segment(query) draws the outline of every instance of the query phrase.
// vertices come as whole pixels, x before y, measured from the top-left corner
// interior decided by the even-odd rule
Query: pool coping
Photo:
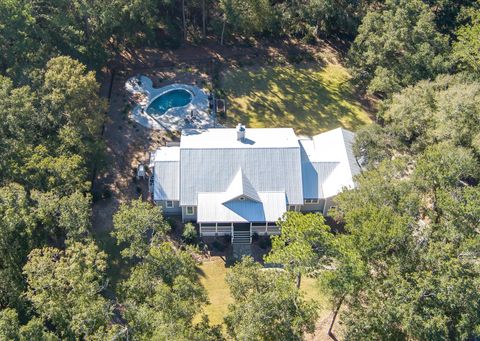
[[[216,126],[214,116],[209,114],[209,101],[207,93],[198,87],[193,85],[179,83],[175,83],[157,88],[153,87],[153,83],[150,78],[142,75],[143,76],[129,78],[125,85],[126,90],[133,94],[140,94],[146,96],[145,100],[138,102],[131,112],[129,116],[137,123],[147,128],[159,130],[178,131],[187,128],[207,128]],[[164,113],[156,117],[147,113],[147,109],[156,98],[166,93],[176,89],[183,89],[190,92],[192,99],[189,103],[181,107],[174,107],[169,109]],[[191,124],[187,123],[187,116],[192,113],[195,113],[194,117],[197,122]]]

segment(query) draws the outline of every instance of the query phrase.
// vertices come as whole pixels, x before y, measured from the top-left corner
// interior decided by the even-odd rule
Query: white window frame
[[[319,199],[317,198],[315,199],[304,199],[304,203],[308,205],[309,204],[319,204]]]
[[[185,213],[186,211],[186,215],[194,215],[194,206],[186,206]],[[191,212],[188,211],[191,210]]]
[[[166,200],[165,205],[166,208],[174,208],[174,202],[171,200]]]

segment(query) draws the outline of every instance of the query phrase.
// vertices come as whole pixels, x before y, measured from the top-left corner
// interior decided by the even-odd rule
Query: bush
[[[227,245],[231,243],[232,236],[230,235],[225,235],[223,236],[224,244],[226,244]]]
[[[259,241],[259,247],[263,249],[267,249],[267,248],[271,247],[271,241],[270,237],[266,236],[264,237],[262,237]]]
[[[259,240],[259,236],[257,232],[254,232],[252,235],[252,242],[257,242]]]
[[[189,222],[184,225],[184,228],[182,234],[182,238],[185,243],[189,244],[193,244],[195,243],[197,238],[197,234],[195,226],[191,223]]]
[[[214,240],[212,244],[213,249],[214,249],[218,251],[223,252],[225,249],[225,245],[218,241],[219,240]]]

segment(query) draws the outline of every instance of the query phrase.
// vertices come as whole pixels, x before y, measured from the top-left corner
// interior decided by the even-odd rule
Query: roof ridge
[[[244,173],[241,166],[234,177],[232,181],[225,192],[225,194],[230,197],[223,203],[231,201],[242,196],[248,197],[251,200],[260,202],[261,201],[256,190],[248,178]]]

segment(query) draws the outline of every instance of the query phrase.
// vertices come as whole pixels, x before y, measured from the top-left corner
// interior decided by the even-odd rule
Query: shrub
[[[230,235],[224,235],[223,238],[225,244],[227,245],[231,243],[232,236]]]
[[[264,237],[262,237],[259,241],[259,247],[263,249],[267,249],[267,248],[271,247],[271,241],[270,237],[266,236]]]
[[[189,222],[184,225],[184,228],[182,234],[182,238],[185,243],[189,244],[193,244],[195,243],[197,238],[197,234],[195,226],[191,223]]]
[[[222,252],[225,250],[225,245],[220,242],[221,241],[215,240],[214,240],[212,244],[212,247],[216,250]]]

